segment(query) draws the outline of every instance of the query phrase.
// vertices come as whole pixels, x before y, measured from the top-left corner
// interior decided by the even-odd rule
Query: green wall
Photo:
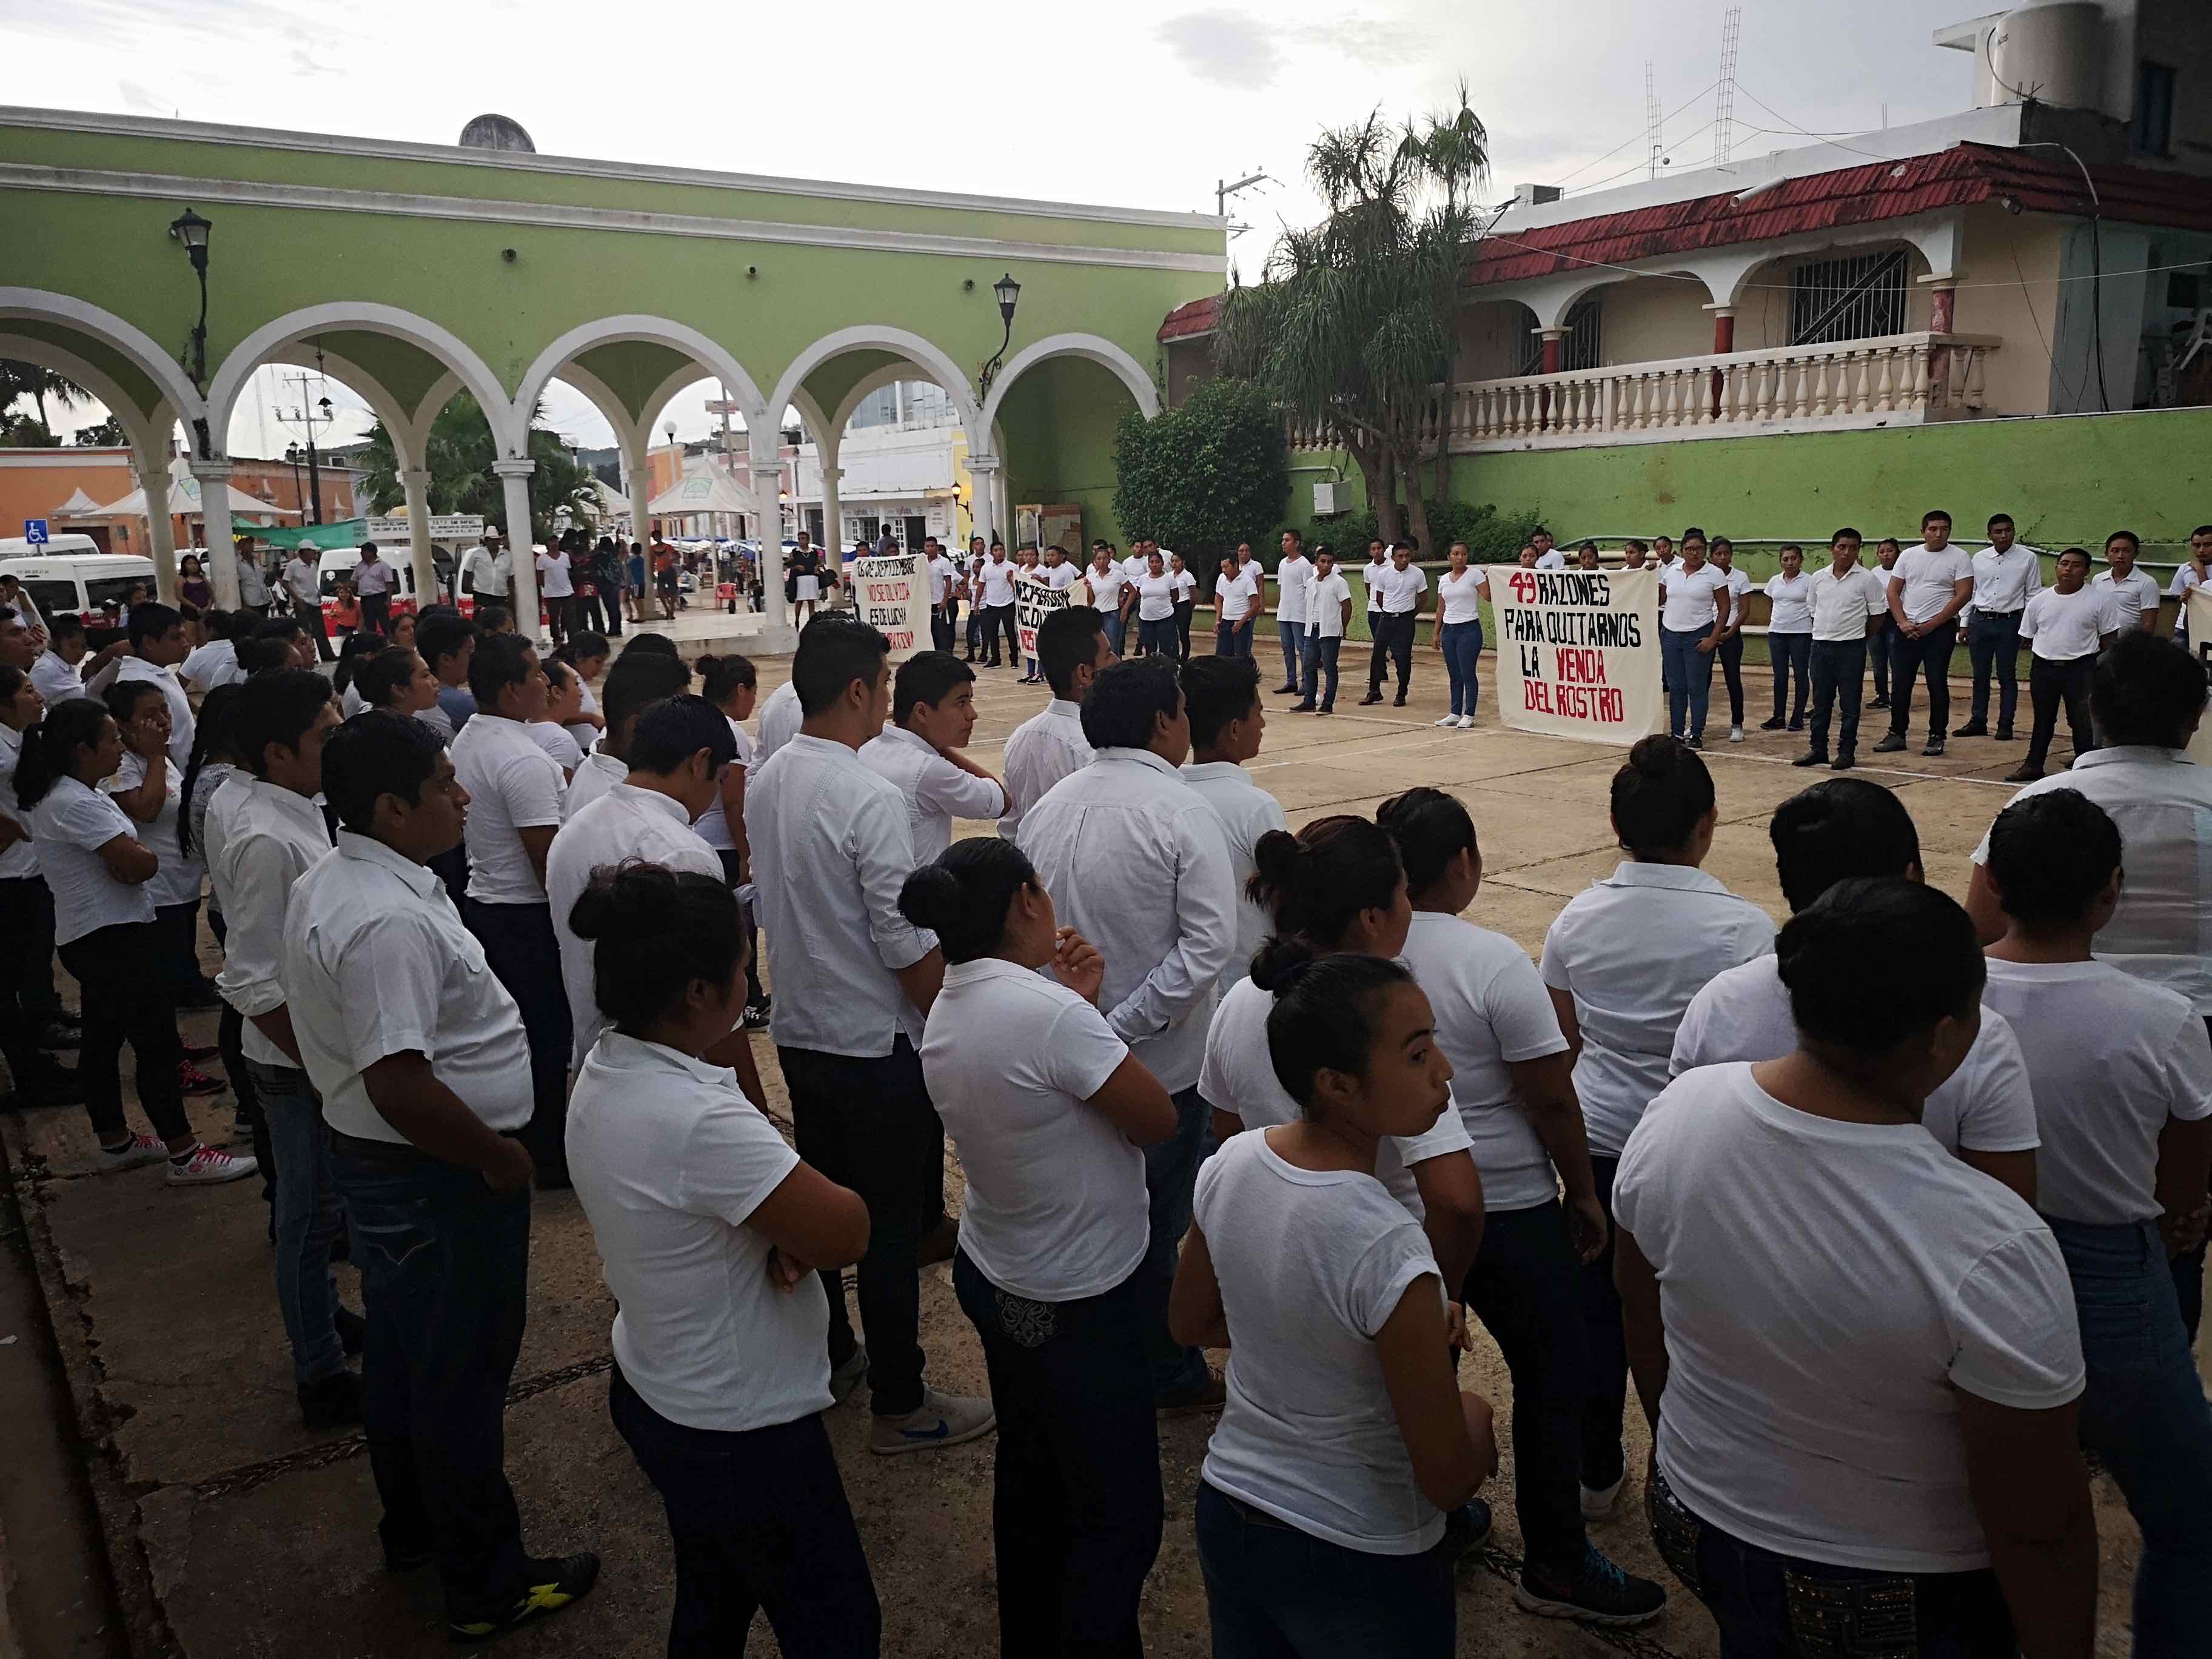
[[[1011,502],[1079,505],[1082,507],[1085,540],[1103,538],[1126,549],[1126,539],[1113,510],[1115,480],[1112,451],[1115,431],[1121,416],[1136,410],[1135,401],[1110,372],[1086,359],[1055,358],[1035,366],[1009,393],[999,417],[1006,439]]]

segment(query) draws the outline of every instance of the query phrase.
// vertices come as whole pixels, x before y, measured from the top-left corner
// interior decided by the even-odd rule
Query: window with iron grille
[[[1796,267],[1792,276],[1790,337],[1791,345],[1808,345],[1899,334],[1905,331],[1907,256],[1902,249],[1887,252],[1806,263]]]
[[[1560,366],[1562,373],[1601,367],[1601,312],[1599,300],[1593,296],[1577,302],[1568,313],[1561,341]],[[1533,375],[1542,372],[1542,342],[1533,314],[1523,313],[1519,354],[1523,374]]]

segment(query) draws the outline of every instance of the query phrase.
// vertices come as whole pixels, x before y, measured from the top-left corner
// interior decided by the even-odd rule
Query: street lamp
[[[1006,331],[1000,347],[982,367],[979,377],[979,395],[986,396],[1000,368],[1011,339],[1011,330],[1021,286],[1008,272],[993,285],[993,293],[997,301]]]
[[[190,208],[167,227],[169,235],[185,247],[199,286],[199,315],[189,336],[190,360],[186,369],[196,392],[205,393],[209,250],[211,222]],[[202,457],[212,459],[211,435],[204,418],[192,422]]]

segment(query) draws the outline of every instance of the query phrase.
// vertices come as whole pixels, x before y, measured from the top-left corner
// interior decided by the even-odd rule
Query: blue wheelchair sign
[[[33,545],[46,545],[50,541],[48,520],[42,519],[29,519],[25,521],[25,541]]]

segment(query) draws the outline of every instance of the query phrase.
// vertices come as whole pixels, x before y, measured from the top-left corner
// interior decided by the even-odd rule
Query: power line
[[[1555,181],[1563,188],[1577,176],[1602,163],[1644,137],[1644,133],[1638,133]],[[1717,81],[1693,95],[1662,118],[1662,123],[1676,118],[1717,86]]]

